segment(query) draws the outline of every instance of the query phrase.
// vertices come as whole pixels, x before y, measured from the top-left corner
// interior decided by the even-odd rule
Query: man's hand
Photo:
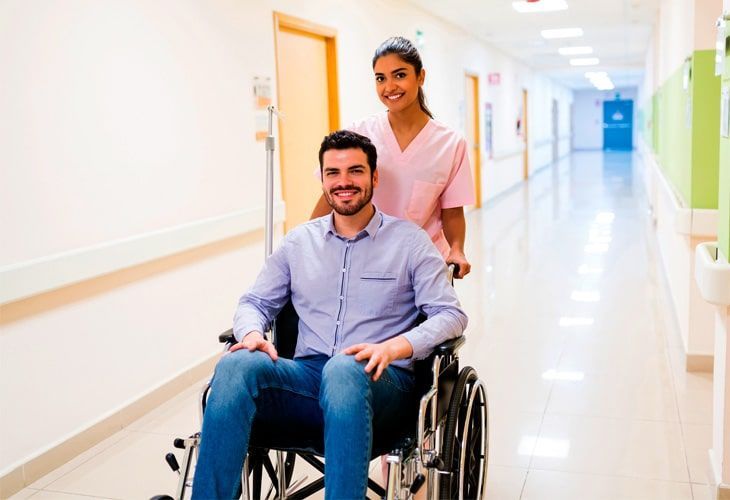
[[[356,361],[362,361],[368,359],[369,361],[365,367],[365,372],[369,374],[373,373],[372,380],[377,381],[390,363],[398,359],[409,358],[413,353],[413,349],[410,343],[403,336],[398,336],[380,344],[366,343],[362,343],[351,346],[345,349],[343,353],[347,355],[355,355]]]
[[[447,264],[455,264],[458,266],[458,270],[453,277],[456,279],[461,279],[465,277],[470,272],[471,266],[467,260],[463,252],[456,250],[452,249],[446,259]]]
[[[241,349],[248,349],[251,353],[258,350],[267,353],[273,361],[277,361],[278,357],[278,354],[273,344],[265,339],[261,332],[253,331],[245,335],[241,342],[235,344],[230,348],[229,352],[234,352]]]

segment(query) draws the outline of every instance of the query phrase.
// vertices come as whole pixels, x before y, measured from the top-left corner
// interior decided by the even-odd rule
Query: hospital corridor
[[[0,413],[0,500],[271,499],[723,500],[730,494],[730,0],[453,0],[264,0],[0,0]]]

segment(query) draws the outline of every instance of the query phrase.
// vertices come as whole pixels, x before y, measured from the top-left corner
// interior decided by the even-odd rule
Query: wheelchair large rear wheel
[[[441,500],[479,500],[483,499],[486,482],[488,451],[488,417],[486,392],[473,367],[465,367],[461,371],[453,392],[444,429],[442,459],[450,474],[441,475],[439,491]]]

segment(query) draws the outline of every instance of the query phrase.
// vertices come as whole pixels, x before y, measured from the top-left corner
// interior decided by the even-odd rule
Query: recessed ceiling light
[[[582,28],[564,28],[560,29],[552,29],[542,30],[541,34],[544,38],[548,39],[571,38],[583,36],[583,32]]]
[[[591,58],[574,58],[569,61],[572,66],[587,66],[598,65],[600,61],[598,58],[593,57]]]
[[[612,90],[615,88],[613,83],[606,72],[586,72],[585,77],[599,90]],[[613,221],[615,217],[615,214],[611,212],[601,212],[596,217],[596,224],[610,225]]]
[[[566,10],[568,6],[565,0],[548,0],[532,1],[530,2],[522,0],[523,1],[513,1],[512,4],[513,9],[520,13],[530,13],[554,11]]]
[[[557,50],[562,55],[584,55],[593,53],[593,48],[589,46],[575,46],[571,47],[562,47]]]

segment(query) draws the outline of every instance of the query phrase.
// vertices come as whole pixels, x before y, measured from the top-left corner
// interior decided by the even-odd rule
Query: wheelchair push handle
[[[447,270],[448,268],[448,278],[449,282],[453,285],[454,277],[459,273],[459,269],[460,269],[459,265],[455,263],[448,263]]]

